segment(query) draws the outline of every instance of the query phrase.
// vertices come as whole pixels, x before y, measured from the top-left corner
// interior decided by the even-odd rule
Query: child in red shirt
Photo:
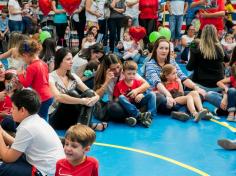
[[[166,64],[162,69],[160,76],[161,79],[164,85],[176,102],[177,103],[183,105],[187,105],[187,107],[190,112],[194,118],[194,121],[197,122],[202,118],[205,117],[208,111],[207,110],[203,108],[201,99],[198,92],[196,91],[192,91],[186,95],[184,95],[184,92],[182,84],[180,79],[178,78],[176,70],[176,67],[170,64]]]
[[[31,87],[39,94],[41,101],[41,106],[38,114],[43,118],[46,120],[48,119],[48,110],[53,101],[53,99],[49,86],[49,80],[48,67],[46,63],[39,59],[38,55],[41,50],[41,45],[35,40],[31,39],[21,42],[19,45],[18,51],[20,56],[23,58],[24,62],[28,65],[26,71],[26,73],[22,68],[22,70],[18,72],[18,78],[20,83],[25,87]]]
[[[156,98],[155,94],[151,92],[140,94],[136,94],[135,88],[136,89],[138,89],[142,84],[143,83],[139,80],[135,79],[135,77],[137,73],[137,64],[133,61],[126,61],[123,66],[123,71],[124,79],[118,82],[115,87],[113,95],[115,98],[122,106],[128,113],[131,117],[126,118],[126,123],[130,125],[131,126],[135,126],[137,122],[137,120],[141,122],[141,124],[145,126],[145,127],[149,127],[150,126],[152,122],[151,115],[157,114],[156,113]],[[147,105],[147,112],[141,113],[138,108]],[[149,88],[149,84],[146,89],[145,91]]]
[[[217,82],[217,86],[223,89],[223,96],[220,107],[223,109],[228,111],[228,114],[227,121],[231,121],[236,122],[236,62],[234,62],[231,67],[231,76],[229,77],[227,77]],[[230,88],[228,88],[228,85],[230,85]]]
[[[79,124],[72,126],[67,130],[65,137],[65,142],[64,149],[66,157],[65,159],[62,159],[57,162],[56,167],[56,171],[55,176],[67,175],[74,176],[98,176],[98,161],[94,158],[86,156],[85,154],[90,150],[91,146],[95,140],[96,136],[94,131],[92,129],[85,125]]]

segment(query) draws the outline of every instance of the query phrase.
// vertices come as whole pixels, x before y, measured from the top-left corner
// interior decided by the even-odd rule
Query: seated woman
[[[98,119],[107,121],[112,120],[110,121],[123,122],[127,122],[126,119],[129,116],[127,112],[121,105],[120,103],[114,101],[113,96],[115,86],[118,81],[124,79],[124,76],[122,72],[122,65],[120,61],[116,55],[114,54],[107,54],[103,59],[99,67],[95,76],[95,86],[94,88],[96,92],[101,98],[100,103],[95,106],[95,114]],[[141,77],[140,75],[136,74],[134,79],[138,79],[141,82],[141,86],[130,91],[130,94],[135,97],[139,94],[144,93],[147,89],[149,86],[146,80]]]
[[[52,127],[56,129],[66,129],[73,125],[77,123],[81,123],[89,126],[96,130],[102,131],[107,127],[107,123],[103,123],[93,124],[91,122],[91,118],[94,104],[99,100],[99,96],[85,85],[77,75],[70,72],[72,67],[73,61],[72,54],[66,48],[62,48],[56,51],[55,58],[55,64],[54,71],[50,73],[49,78],[49,84],[54,98],[54,102],[50,108],[49,113],[49,122]],[[78,89],[80,91],[75,91]]]
[[[187,77],[181,70],[177,63],[172,59],[170,59],[170,44],[168,40],[162,37],[160,37],[155,43],[153,48],[153,52],[150,61],[146,63],[145,71],[145,75],[146,79],[149,83],[151,86],[152,90],[156,92],[157,102],[156,100],[157,111],[163,113],[171,113],[172,118],[179,119],[177,120],[185,121],[189,119],[190,117],[189,115],[183,112],[179,112],[175,111],[178,107],[176,106],[176,102],[172,95],[171,94],[165,87],[162,82],[160,78],[160,75],[163,68],[166,64],[170,64],[174,66],[176,69],[177,74],[179,78],[185,87],[192,89],[198,92],[201,96],[206,96],[206,92],[189,79]],[[159,92],[156,91],[159,90]]]
[[[217,32],[217,31],[214,25],[206,25],[203,29],[201,37],[201,38],[198,45],[196,42],[196,46],[192,48],[190,48],[190,59],[186,67],[189,71],[193,71],[192,80],[204,89],[209,90],[209,88],[215,88],[217,87],[216,83],[220,80],[224,78],[224,62],[228,62],[229,60],[227,56],[226,56],[222,47],[218,39]]]

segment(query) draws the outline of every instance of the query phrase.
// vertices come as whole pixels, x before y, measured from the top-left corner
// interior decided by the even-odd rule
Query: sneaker
[[[129,117],[125,119],[125,123],[132,127],[136,125],[137,121],[134,117]]]
[[[227,139],[221,139],[217,141],[218,145],[227,150],[236,150],[236,143],[233,142]]]
[[[145,112],[140,114],[140,118],[139,119],[141,124],[147,128],[149,128],[149,127],[151,124],[152,123],[151,114],[150,112]]]
[[[230,122],[233,122],[235,118],[233,117],[235,116],[228,116],[226,120]]]
[[[214,116],[211,112],[207,112],[207,113],[203,118],[202,116],[202,120],[209,120],[213,118],[214,118]]]
[[[175,119],[182,121],[186,121],[190,119],[190,116],[187,114],[183,112],[173,111],[171,112],[171,116],[174,120]]]

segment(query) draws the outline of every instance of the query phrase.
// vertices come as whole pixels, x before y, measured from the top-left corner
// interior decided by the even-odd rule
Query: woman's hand
[[[99,96],[97,94],[96,96],[89,98],[81,98],[82,102],[81,104],[86,106],[93,107],[91,106],[95,105],[95,103],[99,100]]]
[[[197,87],[193,90],[195,90],[201,95],[205,98],[206,94],[206,91],[203,89],[199,87]]]
[[[106,72],[106,75],[105,82],[109,83],[111,80],[115,78],[114,74],[109,68]]]
[[[168,97],[170,96],[166,97],[167,101],[167,106],[168,108],[172,108],[176,103],[175,99],[172,97]]]

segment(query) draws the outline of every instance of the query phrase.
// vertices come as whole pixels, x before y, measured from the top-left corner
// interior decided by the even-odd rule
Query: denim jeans
[[[53,102],[53,98],[51,98],[47,100],[42,102],[40,108],[39,113],[38,111],[39,116],[43,118],[44,119],[46,120],[44,121],[48,121],[48,112],[49,108]]]
[[[207,93],[205,97],[205,100],[215,106],[219,108],[223,97],[222,98],[222,94],[218,93],[219,92],[210,91],[208,92]]]
[[[181,30],[183,22],[183,15],[170,15],[169,19],[169,23],[171,32],[171,39],[173,40],[182,38],[181,37]]]
[[[227,93],[228,97],[228,106],[227,109],[228,107],[228,112],[235,112],[236,110],[236,89],[234,88],[229,88]]]
[[[15,32],[20,32],[20,34],[23,30],[23,22],[21,21],[17,21],[9,20],[9,25],[8,23],[10,32],[17,31]]]
[[[152,116],[156,115],[156,96],[153,92],[149,92],[149,93],[144,94],[144,96],[142,100],[138,103],[131,103],[124,95],[120,95],[119,98],[119,103],[123,106],[130,116],[137,118],[140,114],[140,112],[138,108],[139,107],[146,105],[147,105],[147,111],[150,112],[151,112]]]

